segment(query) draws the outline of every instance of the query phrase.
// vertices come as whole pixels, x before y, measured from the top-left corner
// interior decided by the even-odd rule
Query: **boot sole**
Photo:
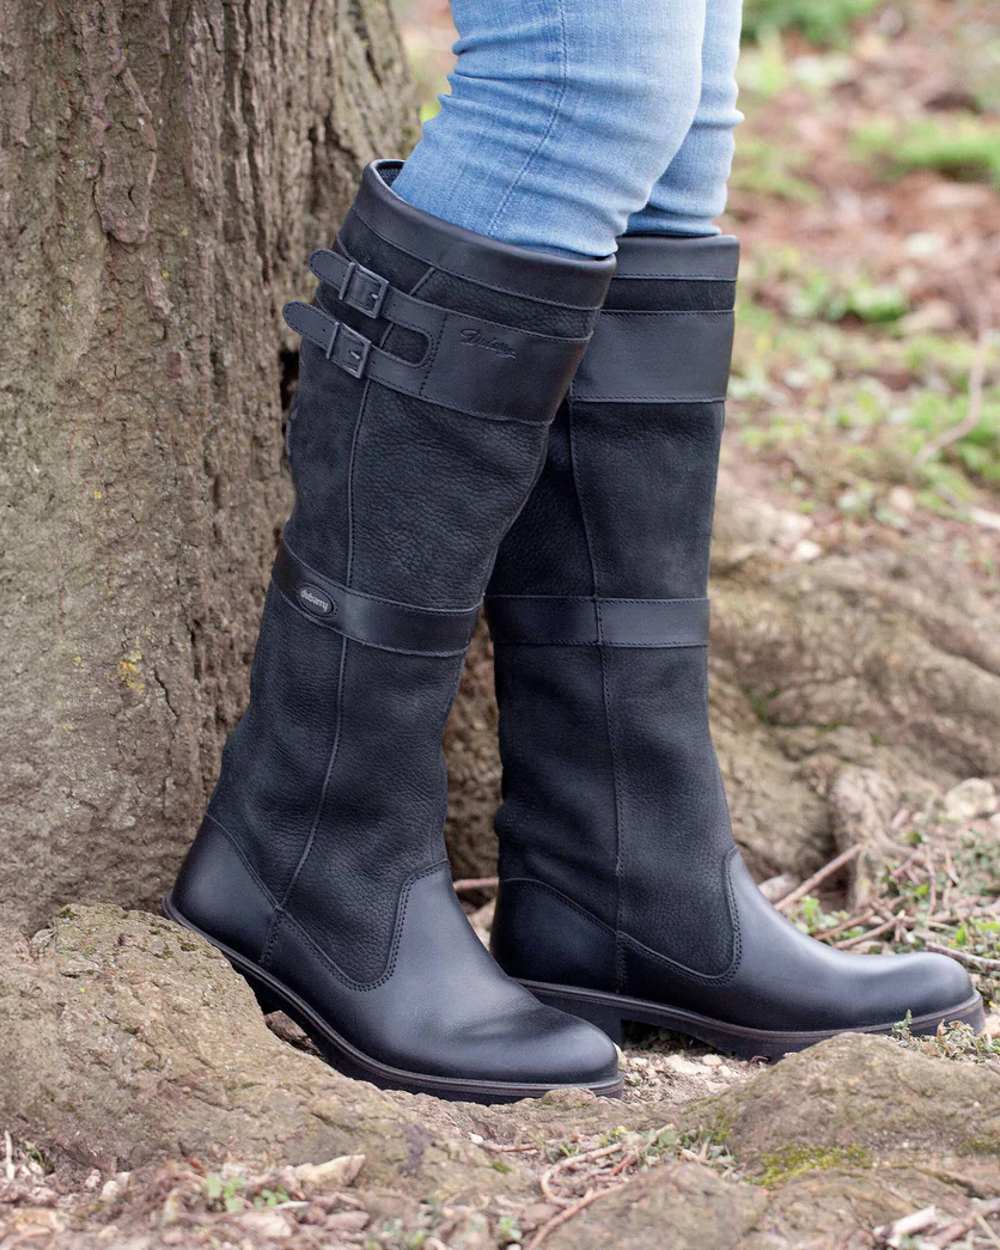
[[[343,1075],[368,1082],[381,1089],[430,1094],[445,1100],[495,1104],[540,1097],[554,1089],[586,1089],[600,1096],[616,1098],[622,1096],[623,1084],[622,1078],[595,1084],[563,1085],[462,1080],[408,1071],[384,1064],[361,1051],[336,1031],[298,995],[270,973],[188,921],[176,908],[167,894],[160,903],[163,915],[201,938],[220,951],[250,986],[263,1013],[280,1011],[288,1016],[306,1033],[328,1063]]]
[[[852,1028],[795,1032],[761,1030],[723,1022],[682,1009],[618,995],[573,987],[521,980],[521,984],[544,1003],[598,1025],[617,1045],[622,1043],[625,1021],[635,1021],[690,1036],[720,1051],[745,1059],[760,1058],[775,1060],[790,1052],[800,1051],[841,1033],[890,1034],[896,1022]],[[910,1032],[919,1035],[933,1034],[943,1021],[968,1023],[978,1033],[985,1025],[985,1014],[981,996],[977,993],[953,1008],[911,1019]]]

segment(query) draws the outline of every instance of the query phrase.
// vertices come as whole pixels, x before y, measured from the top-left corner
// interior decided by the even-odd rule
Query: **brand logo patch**
[[[498,338],[493,338],[474,328],[467,328],[460,331],[461,342],[466,345],[479,347],[510,359],[516,358],[516,352],[510,344]]]
[[[310,585],[303,585],[297,589],[297,597],[302,606],[316,614],[328,615],[334,611],[334,605],[331,599],[322,592]]]

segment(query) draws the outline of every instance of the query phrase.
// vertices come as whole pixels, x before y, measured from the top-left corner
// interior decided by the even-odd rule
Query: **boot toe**
[[[614,1043],[595,1026],[539,1002],[525,993],[527,1000],[501,1018],[481,1020],[478,1027],[465,1031],[462,1049],[463,1075],[477,1079],[546,1086],[601,1086],[618,1080],[618,1054]]]
[[[540,1004],[532,1016],[537,1069],[541,1075],[535,1079],[560,1085],[597,1085],[616,1080],[618,1076],[618,1050],[609,1037],[594,1025],[551,1007]]]
[[[956,961],[945,955],[933,953],[920,953],[907,957],[891,957],[899,966],[906,965],[905,994],[901,995],[901,1018],[908,1010],[915,1019],[928,1015],[936,1014],[967,1004],[976,991],[966,970]]]

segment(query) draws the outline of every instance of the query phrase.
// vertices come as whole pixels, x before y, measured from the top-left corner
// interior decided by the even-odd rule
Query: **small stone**
[[[350,1232],[359,1232],[367,1226],[370,1218],[367,1212],[358,1210],[336,1212],[329,1215],[325,1221],[324,1227],[329,1231]]]
[[[970,778],[949,790],[942,799],[942,810],[947,819],[956,823],[966,822],[995,813],[1000,803],[994,786],[986,779]]]
[[[702,1070],[701,1065],[691,1061],[680,1055],[672,1055],[667,1057],[666,1064],[671,1070],[682,1075],[697,1076],[702,1076]]]
[[[1000,513],[990,511],[980,508],[971,508],[970,513],[971,519],[982,527],[1000,531]]]
[[[283,1239],[292,1235],[292,1228],[288,1220],[277,1210],[248,1211],[238,1218],[241,1226],[251,1233],[261,1237],[268,1237],[274,1239]]]
[[[469,1134],[469,1141],[476,1145],[482,1145],[486,1139],[482,1135],[473,1132]]]
[[[318,1164],[305,1164],[297,1166],[293,1170],[298,1181],[305,1189],[320,1188],[341,1188],[351,1185],[358,1175],[365,1161],[365,1155],[347,1155],[337,1157]]]
[[[916,506],[916,499],[912,492],[903,486],[897,486],[888,491],[887,502],[894,511],[907,515],[913,512]]]
[[[703,1056],[701,1061],[704,1066],[712,1068],[719,1068],[723,1066],[723,1060],[718,1054],[707,1054]]]
[[[100,1171],[95,1169],[88,1174],[83,1184],[83,1188],[89,1191],[95,1190],[101,1182],[101,1175]]]
[[[810,539],[801,539],[795,546],[792,552],[792,558],[797,561],[802,562],[810,562],[816,559],[823,554],[823,549],[819,544]]]

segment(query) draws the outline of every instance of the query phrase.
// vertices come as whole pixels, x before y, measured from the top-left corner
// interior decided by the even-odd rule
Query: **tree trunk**
[[[4,852],[0,875],[0,914],[17,924],[43,921],[54,906],[76,897],[150,903],[169,879],[197,823],[217,768],[221,741],[243,705],[260,601],[289,489],[281,468],[282,408],[296,357],[282,348],[279,306],[304,288],[308,250],[331,241],[362,165],[375,154],[397,154],[412,137],[413,111],[399,41],[385,0],[0,0],[0,289],[6,324],[0,361],[0,464],[4,517],[0,581],[5,676],[0,714],[0,800]]]

